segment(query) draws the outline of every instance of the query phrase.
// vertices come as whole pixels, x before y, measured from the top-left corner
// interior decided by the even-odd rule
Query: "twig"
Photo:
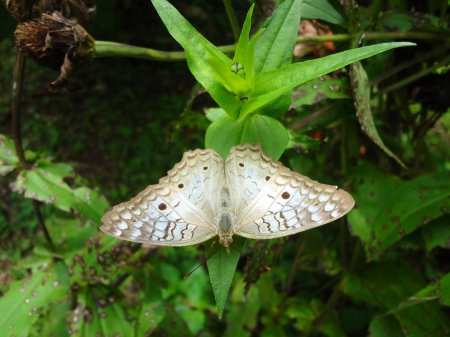
[[[282,299],[277,313],[275,317],[275,322],[279,323],[278,322],[284,309],[285,303],[291,290],[292,290],[292,286],[295,278],[295,275],[300,257],[306,243],[306,237],[305,235],[297,251],[296,255],[292,264],[289,277],[287,286]]]

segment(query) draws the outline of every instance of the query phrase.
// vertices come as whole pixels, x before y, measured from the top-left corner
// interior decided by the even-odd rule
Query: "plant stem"
[[[143,59],[164,62],[172,62],[186,60],[185,52],[169,52],[134,46],[114,42],[104,41],[95,41],[95,47],[94,58],[107,57],[127,57]],[[368,32],[363,35],[363,40],[384,40],[407,39],[429,40],[450,41],[450,35],[416,32]],[[319,43],[331,41],[335,42],[352,40],[353,35],[349,34],[338,34],[336,35],[312,36],[301,36],[296,39],[296,43]],[[226,54],[230,54],[234,53],[236,46],[234,45],[218,46],[219,50]]]
[[[23,85],[23,79],[25,63],[25,58],[23,53],[17,50],[13,73],[12,88],[12,100],[11,104],[12,122],[12,132],[15,150],[18,157],[21,169],[28,169],[29,166],[25,158],[22,142],[21,133],[21,119],[20,115],[21,103],[21,96]],[[55,251],[53,242],[46,227],[41,213],[39,207],[39,202],[36,200],[32,200],[34,212],[38,222],[38,224],[44,234],[45,237],[52,250]]]
[[[21,103],[20,105],[21,98],[25,60],[24,54],[18,50],[16,50],[16,55],[15,62],[13,70],[12,95],[11,109],[12,115],[12,133],[15,149],[17,155],[19,160],[19,164],[22,169],[27,169],[28,165],[26,161],[23,149],[21,135],[21,128],[20,113]]]
[[[231,27],[233,31],[235,41],[238,42],[240,34],[240,31],[235,14],[232,7],[231,2],[230,0],[223,0],[224,4]]]
[[[38,224],[44,235],[44,236],[52,251],[55,252],[55,248],[52,240],[41,213],[40,208],[39,201],[33,199],[30,201],[32,201],[34,212],[38,222]]]

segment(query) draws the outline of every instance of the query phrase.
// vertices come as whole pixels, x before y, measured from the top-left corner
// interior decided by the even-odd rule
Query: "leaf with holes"
[[[368,84],[368,78],[366,73],[360,62],[356,62],[350,65],[350,73],[351,83],[353,87],[353,92],[356,111],[357,116],[362,129],[384,152],[396,160],[402,167],[406,168],[405,164],[389,149],[385,145],[379,135],[374,122],[370,104],[370,88]]]
[[[296,108],[302,105],[312,105],[324,99],[348,99],[352,98],[350,83],[347,78],[333,79],[328,76],[322,76],[302,84],[294,89],[292,93],[292,100],[291,107]]]
[[[43,159],[37,161],[31,169],[21,171],[12,186],[13,190],[19,193],[24,193],[25,197],[41,201],[45,203],[51,203],[60,209],[69,212],[74,210],[87,218],[92,220],[99,225],[101,217],[109,206],[106,200],[96,192],[86,187],[81,187],[74,190],[64,181],[68,178],[76,178],[70,165],[59,163],[55,164]]]
[[[77,307],[69,313],[67,317],[67,323],[72,336],[77,336],[81,337],[88,336],[134,336],[134,329],[127,317],[123,308],[117,301],[121,294],[115,289],[101,284],[94,286],[84,287],[78,292],[77,299]]]
[[[450,248],[450,215],[447,214],[431,221],[424,226],[420,228],[422,237],[425,242],[427,250],[430,251],[436,247],[446,248]]]
[[[58,262],[43,270],[34,273],[30,278],[13,283],[8,291],[0,300],[0,336],[26,336],[28,335],[32,325],[36,320],[38,315],[37,310],[52,301],[59,301],[68,296],[67,268],[63,263]]]
[[[0,134],[0,176],[6,175],[8,173],[18,167],[19,161],[17,156],[15,152],[14,145],[13,141],[5,136]]]

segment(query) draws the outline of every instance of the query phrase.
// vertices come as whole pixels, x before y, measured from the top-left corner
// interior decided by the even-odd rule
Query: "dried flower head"
[[[76,66],[90,60],[92,54],[94,50],[94,40],[76,20],[71,20],[66,18],[59,12],[54,12],[51,14],[43,14],[40,20],[30,21],[19,24],[15,32],[16,42],[16,47],[37,64],[62,72],[57,80],[51,83],[48,88],[52,91],[58,91],[63,87],[67,87],[68,82]]]

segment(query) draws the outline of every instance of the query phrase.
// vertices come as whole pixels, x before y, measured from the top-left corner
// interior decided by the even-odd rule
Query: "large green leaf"
[[[250,99],[246,104],[242,106],[240,118],[242,117],[276,98],[285,92],[305,82],[326,74],[340,68],[357,61],[380,53],[393,48],[411,46],[416,44],[404,42],[386,43],[346,51],[328,56],[324,58],[292,64],[283,68],[265,72],[258,74],[255,78],[255,87]]]
[[[357,236],[362,240],[365,247],[368,248],[374,223],[380,212],[390,207],[389,199],[401,182],[398,178],[389,175],[381,171],[376,167],[363,162],[360,166],[355,169],[355,173],[351,174],[353,183],[352,197],[355,199],[356,207],[347,215],[350,229],[352,234]]]
[[[379,207],[379,213],[373,225],[373,237],[368,248],[368,252],[375,258],[385,249],[430,220],[438,217],[444,214],[447,209],[450,209],[450,173],[445,172],[443,173],[431,174],[418,177],[403,184],[388,198],[384,207]]]
[[[397,312],[409,307],[415,305],[428,301],[435,300],[439,300],[439,303],[450,307],[450,273],[444,276],[440,279],[427,286],[397,305],[397,306],[390,310],[390,314],[391,313]]]
[[[81,187],[74,190],[65,182],[65,178],[74,178],[75,176],[70,165],[61,163],[53,163],[42,159],[37,161],[31,169],[27,170],[22,170],[17,177],[12,187],[13,190],[20,193],[24,193],[25,197],[41,201],[45,203],[51,203],[61,210],[68,212],[72,210],[99,224],[101,218],[106,210],[109,206],[106,200],[96,192],[86,187]]]
[[[393,311],[393,315],[399,323],[405,335],[416,336],[422,336],[426,335],[435,336],[446,336],[445,331],[450,331],[450,325],[446,316],[439,308],[438,302],[426,302],[420,303],[397,312],[395,310],[399,305],[422,289],[426,284],[420,271],[416,270],[404,262],[387,262],[385,263],[375,263],[370,265],[361,276],[362,286],[371,293],[374,302],[383,310],[387,312]],[[354,289],[346,289],[350,294],[354,293]]]
[[[281,155],[286,147],[288,140],[287,132],[283,125],[278,121],[270,117],[257,114],[251,114],[234,121],[227,114],[223,115],[210,125],[206,133],[205,143],[205,147],[215,149],[225,160],[232,146],[247,143],[255,144],[260,142],[265,152],[273,157],[277,160]]]
[[[36,320],[38,315],[37,310],[43,306],[54,301],[59,301],[68,296],[69,285],[67,279],[67,268],[63,263],[59,262],[33,274],[30,278],[13,283],[8,291],[0,300],[0,336],[28,336],[30,330],[32,325]]]

